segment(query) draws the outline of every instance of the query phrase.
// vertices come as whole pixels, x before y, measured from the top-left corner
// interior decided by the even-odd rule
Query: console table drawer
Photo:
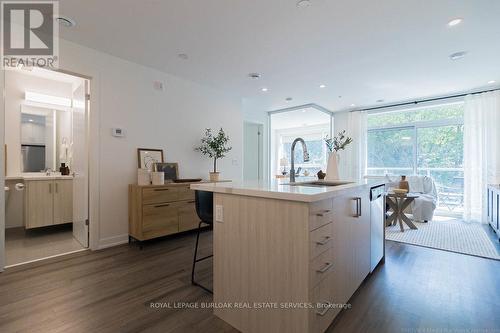
[[[178,208],[176,203],[170,203],[172,204],[167,204],[147,205],[143,206],[142,226],[142,230],[144,234],[158,234],[165,235],[178,232],[179,225],[178,218]]]
[[[158,188],[147,188],[143,189],[142,197],[143,201],[143,204],[148,204],[163,203],[168,202],[177,201],[179,196],[178,189],[173,187],[160,187]]]
[[[190,189],[188,186],[178,187],[178,200],[194,200],[195,198],[195,191]]]

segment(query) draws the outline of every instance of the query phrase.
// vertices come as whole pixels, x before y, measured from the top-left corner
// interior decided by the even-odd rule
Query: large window
[[[463,103],[451,104],[393,112],[374,114],[368,116],[368,166],[367,171],[369,176],[394,175],[410,175],[415,174],[431,176],[437,185],[440,209],[459,213],[462,209],[463,201]]]

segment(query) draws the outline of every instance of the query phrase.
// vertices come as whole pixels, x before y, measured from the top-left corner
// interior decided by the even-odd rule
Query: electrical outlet
[[[216,222],[223,222],[223,206],[221,205],[216,205],[216,209],[215,216]]]

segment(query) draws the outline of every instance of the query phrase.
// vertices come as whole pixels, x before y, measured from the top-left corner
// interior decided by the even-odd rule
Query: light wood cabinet
[[[72,222],[73,208],[73,203],[72,198],[73,194],[72,179],[54,179],[49,180],[25,180],[25,209],[24,220],[26,229],[35,228]]]
[[[309,203],[219,193],[215,193],[215,204],[223,206],[224,222],[214,224],[214,303],[250,302],[273,302],[281,306],[285,304],[312,303],[312,308],[290,308],[263,311],[255,308],[243,309],[215,309],[213,313],[243,332],[324,332],[368,275],[370,268],[370,207],[368,186],[344,191],[330,199]]]
[[[164,236],[195,229],[198,227],[199,219],[195,211],[194,191],[190,190],[190,184],[173,184],[155,186],[151,185],[147,186],[129,185],[129,235],[135,239],[141,241]]]
[[[487,189],[487,216],[488,222],[493,229],[496,233],[500,239],[500,185],[489,185]]]
[[[73,180],[54,180],[54,224],[58,224],[71,223],[73,220]]]

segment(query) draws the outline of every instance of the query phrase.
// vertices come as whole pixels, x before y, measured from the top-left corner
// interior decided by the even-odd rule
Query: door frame
[[[335,120],[334,112],[320,105],[313,103],[308,103],[310,104],[305,104],[274,110],[267,112],[267,122],[268,126],[267,131],[268,138],[267,147],[267,155],[268,162],[266,166],[268,175],[268,181],[272,181],[274,177],[273,166],[273,151],[274,139],[272,131],[272,116],[276,114],[283,113],[291,112],[308,108],[312,108],[324,113],[330,117],[330,135],[333,136]]]
[[[89,250],[95,250],[99,249],[100,227],[100,204],[99,199],[100,177],[99,171],[100,161],[100,129],[99,88],[99,72],[89,68],[80,68],[70,69],[64,67],[52,70],[62,73],[79,77],[89,81],[90,91],[88,133],[88,156],[89,160],[88,169],[89,193],[88,197],[89,203]],[[5,145],[5,71],[3,68],[0,72],[0,149],[4,155],[5,153],[4,149]],[[2,190],[0,193],[0,272],[4,270],[5,264],[5,194]],[[0,185],[5,186],[5,172],[4,163],[0,163]]]
[[[259,175],[258,179],[260,180],[264,180],[264,173],[265,175],[264,167],[264,124],[258,122],[248,121],[244,121],[243,124],[243,130],[245,131],[246,124],[247,125],[255,125],[259,127],[261,134],[260,132],[259,151],[259,169],[258,173]],[[244,159],[245,150],[244,148],[243,151],[243,175],[244,177],[244,173],[245,163],[244,165],[245,157]],[[243,142],[243,147],[245,148],[245,142]]]

